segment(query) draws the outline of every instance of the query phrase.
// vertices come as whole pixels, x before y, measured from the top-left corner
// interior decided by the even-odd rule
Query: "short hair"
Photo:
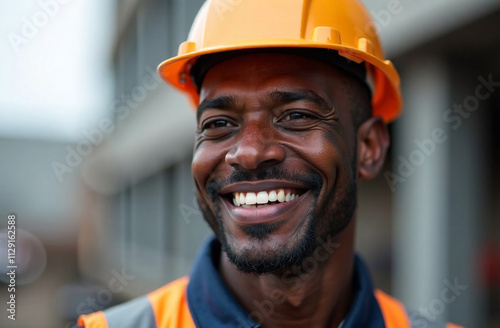
[[[371,99],[372,95],[371,91],[366,84],[361,84],[356,80],[352,79],[352,83],[347,83],[347,93],[350,98],[351,106],[350,111],[353,124],[356,132],[362,123],[363,123],[371,117],[372,117],[372,110]]]

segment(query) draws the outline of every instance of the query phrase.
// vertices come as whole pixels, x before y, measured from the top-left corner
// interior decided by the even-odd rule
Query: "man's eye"
[[[203,129],[211,129],[225,127],[229,127],[233,126],[233,124],[226,120],[220,119],[216,119],[218,120],[211,121],[204,124]]]
[[[289,114],[284,118],[285,121],[294,120],[302,119],[307,117],[308,116],[302,113],[296,112],[294,112]]]
[[[289,121],[300,120],[309,119],[313,117],[313,115],[309,115],[308,113],[300,112],[290,112],[283,117],[283,121]]]

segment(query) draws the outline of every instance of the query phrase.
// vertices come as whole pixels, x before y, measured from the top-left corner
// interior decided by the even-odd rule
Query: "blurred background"
[[[14,212],[17,218],[17,251],[16,322],[9,320],[4,308],[0,317],[0,327],[71,327],[79,314],[96,311],[144,294],[188,273],[199,245],[210,234],[196,203],[190,169],[196,119],[185,98],[160,81],[155,71],[161,61],[176,54],[178,45],[184,41],[202,0],[48,0],[2,1],[0,13],[0,254],[0,304],[8,300],[6,216]],[[500,327],[500,110],[500,2],[496,0],[365,0],[382,38],[386,53],[401,73],[405,104],[404,115],[391,127],[392,143],[386,166],[378,179],[361,182],[359,198],[357,248],[369,263],[376,285],[399,298],[429,320],[449,320],[470,327]],[[445,289],[453,291],[455,299],[442,298]]]

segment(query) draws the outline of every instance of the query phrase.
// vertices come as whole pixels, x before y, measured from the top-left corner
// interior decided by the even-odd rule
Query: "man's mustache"
[[[222,188],[230,184],[245,182],[251,182],[263,180],[279,180],[295,182],[302,184],[312,191],[314,195],[317,195],[321,189],[323,183],[320,175],[314,172],[302,173],[295,172],[277,167],[272,167],[257,172],[253,172],[237,170],[233,171],[227,178],[213,181],[207,185],[207,192],[213,202],[215,201],[219,195]]]

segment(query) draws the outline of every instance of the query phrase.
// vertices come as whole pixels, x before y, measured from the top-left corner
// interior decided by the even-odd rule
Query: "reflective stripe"
[[[186,293],[188,278],[185,277],[170,283],[159,289],[139,298],[111,308],[102,312],[98,312],[87,315],[79,316],[78,325],[87,328],[175,328],[179,327],[186,328],[195,328],[188,305]]]
[[[195,328],[195,326],[188,306],[187,297],[187,290],[188,278],[185,277],[172,282],[148,295],[149,302],[150,302],[154,312],[158,326],[158,328],[169,328],[174,327],[191,328]]]
[[[461,326],[459,326],[451,323],[443,324],[445,323],[431,321],[422,315],[417,312],[411,312],[409,316],[412,328],[465,328]]]
[[[410,322],[406,312],[405,308],[402,303],[388,295],[377,289],[374,293],[377,300],[380,308],[383,315],[386,328],[410,328]]]
[[[109,309],[104,312],[108,323],[108,328],[157,328],[155,321],[155,317],[150,303],[147,297],[144,296],[139,298],[115,307]]]
[[[108,327],[104,313],[100,311],[86,315],[82,315],[78,318],[77,325],[82,327],[89,328],[106,328]]]
[[[446,324],[430,321],[416,312],[414,312],[409,315],[405,307],[401,302],[377,289],[374,293],[376,297],[383,315],[386,328],[464,328],[450,323]]]
[[[409,316],[410,317],[411,327],[414,328],[445,328],[449,327],[444,324],[443,323],[430,321],[426,318],[416,312],[412,312]]]

